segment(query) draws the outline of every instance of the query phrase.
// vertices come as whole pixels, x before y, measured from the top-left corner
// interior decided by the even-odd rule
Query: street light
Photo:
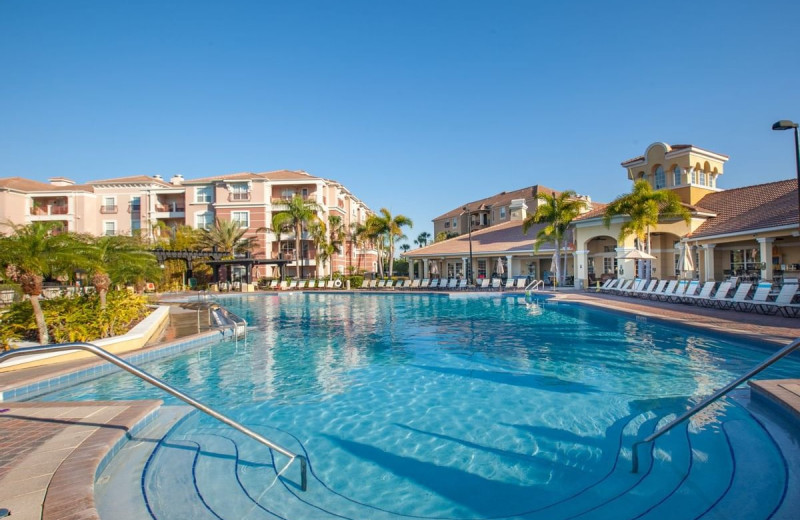
[[[772,129],[775,130],[787,130],[794,129],[795,152],[796,166],[796,171],[798,182],[798,211],[799,225],[800,223],[800,141],[798,134],[798,123],[795,123],[789,120],[781,120],[773,124]]]
[[[466,276],[469,284],[473,283],[472,275],[473,263],[473,255],[471,233],[471,214],[469,211],[467,206],[462,207],[463,212],[467,213],[468,219],[468,229],[469,251],[469,263],[468,263]]]

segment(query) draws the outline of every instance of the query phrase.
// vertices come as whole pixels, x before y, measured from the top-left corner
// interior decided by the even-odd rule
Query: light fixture
[[[796,173],[798,182],[798,186],[797,190],[798,194],[798,225],[800,225],[800,142],[800,138],[798,135],[798,123],[788,120],[780,120],[772,125],[772,130],[794,130],[795,151],[796,167]]]

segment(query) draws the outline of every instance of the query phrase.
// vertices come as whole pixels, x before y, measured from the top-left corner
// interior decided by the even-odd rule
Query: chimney
[[[172,184],[176,186],[178,186],[182,185],[184,179],[182,175],[180,174],[176,174],[171,177],[170,182]]]
[[[157,174],[156,174],[152,176],[154,180],[162,181],[163,179],[161,175]]]
[[[525,199],[513,199],[509,205],[510,215],[510,221],[520,221],[524,220],[527,216],[527,209],[528,207],[525,202]]]
[[[54,186],[61,187],[74,185],[76,181],[63,177],[53,177],[48,179],[49,183]]]

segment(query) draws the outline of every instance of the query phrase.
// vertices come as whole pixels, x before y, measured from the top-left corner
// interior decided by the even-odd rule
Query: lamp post
[[[789,120],[781,120],[773,124],[772,129],[775,130],[787,130],[794,129],[795,152],[796,166],[796,171],[798,182],[798,217],[800,220],[800,138],[798,135],[798,124]]]
[[[468,283],[471,284],[473,283],[472,273],[473,269],[473,255],[471,233],[471,214],[469,211],[467,206],[462,207],[463,212],[467,214],[468,220],[468,230],[469,252],[469,261],[466,274]]]

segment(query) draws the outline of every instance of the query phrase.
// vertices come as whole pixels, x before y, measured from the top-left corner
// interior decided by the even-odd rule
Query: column
[[[715,281],[714,253],[714,249],[716,244],[705,244],[701,247],[703,247],[704,253],[704,266],[703,281]]]
[[[409,258],[407,257],[409,271],[409,279],[412,280],[414,279],[414,271],[415,261],[413,258]]]
[[[429,259],[424,257],[423,262],[423,278],[427,279],[430,278],[429,271]]]
[[[515,275],[513,267],[512,255],[506,255],[507,263],[507,277],[512,279]]]
[[[462,278],[466,278],[467,276],[468,270],[467,272],[468,257],[462,257]]]
[[[573,252],[573,269],[575,280],[575,286],[578,287],[578,280],[582,281],[584,287],[588,287],[588,250],[577,250]],[[595,266],[595,270],[597,270],[597,266]]]
[[[632,250],[632,248],[616,247],[615,249],[617,256],[618,271],[617,276],[620,279],[633,279],[635,274],[634,260],[624,258],[626,253]]]
[[[761,271],[761,280],[766,281],[773,281],[772,249],[775,238],[773,237],[765,237],[763,238],[756,238],[760,246],[760,255],[761,261],[764,267]]]

